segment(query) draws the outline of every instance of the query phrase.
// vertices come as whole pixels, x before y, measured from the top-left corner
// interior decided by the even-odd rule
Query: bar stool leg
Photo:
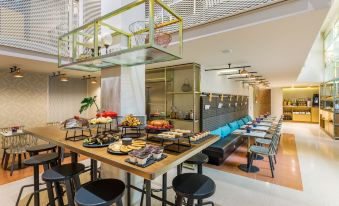
[[[183,198],[182,196],[178,195],[177,195],[175,203],[176,206],[182,206]]]
[[[188,199],[187,202],[188,200],[187,205],[188,206],[193,206],[194,204],[194,199]],[[199,206],[201,206],[200,204]]]
[[[62,199],[63,193],[62,188],[59,182],[55,182],[54,185],[55,183],[55,190],[57,197],[58,201],[58,205],[60,206],[64,206],[63,197]]]
[[[75,206],[74,203],[73,195],[73,191],[71,181],[70,179],[69,179],[65,181],[66,187],[67,198],[68,202],[68,206]]]
[[[50,206],[55,206],[54,194],[53,193],[52,183],[48,181],[47,183],[46,181],[48,195],[49,203]]]
[[[34,180],[34,206],[40,206],[40,202],[39,185],[39,167],[38,165],[34,165],[34,176],[33,174]]]

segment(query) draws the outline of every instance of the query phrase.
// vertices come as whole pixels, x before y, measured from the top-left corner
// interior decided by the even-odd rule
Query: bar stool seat
[[[57,160],[59,156],[57,153],[48,153],[46,154],[41,154],[30,157],[30,159],[24,160],[24,164],[30,166],[40,165],[47,164],[49,163]]]
[[[196,165],[207,163],[208,161],[208,157],[207,155],[202,153],[199,153],[195,155],[185,161],[185,163],[192,164],[198,164]]]
[[[56,147],[56,145],[52,144],[39,144],[41,145],[37,145],[26,148],[26,151],[31,154],[38,154],[38,153],[52,150],[55,151]]]
[[[125,185],[122,181],[115,179],[102,179],[98,180],[84,184],[76,193],[74,199],[78,206],[111,206],[114,202],[118,206],[122,206],[122,197],[125,189]]]
[[[193,206],[194,199],[195,200],[200,200],[208,198],[212,196],[215,192],[216,186],[213,180],[210,178],[204,175],[195,173],[186,173],[178,175],[174,178],[172,183],[174,191],[176,192],[177,196],[176,204],[177,206],[182,205],[182,201],[183,197],[188,199],[187,205],[189,206]],[[213,202],[205,202],[200,205],[204,205],[209,204],[214,205]]]
[[[42,179],[45,181],[63,181],[72,178],[80,173],[85,170],[85,166],[83,164],[77,163],[73,164],[71,163],[69,164],[65,164],[60,166],[54,167],[53,168],[46,171],[42,174]]]

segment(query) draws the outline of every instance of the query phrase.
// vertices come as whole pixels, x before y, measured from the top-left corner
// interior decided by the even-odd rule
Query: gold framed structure
[[[159,0],[136,0],[101,17],[93,21],[75,29],[70,32],[63,35],[58,38],[58,66],[67,69],[95,72],[105,68],[118,65],[127,66],[131,66],[175,60],[182,58],[183,50],[183,21],[181,17],[173,12],[166,4]],[[172,40],[179,42],[168,48]],[[131,31],[131,26],[135,27]],[[136,13],[141,15],[137,16]]]

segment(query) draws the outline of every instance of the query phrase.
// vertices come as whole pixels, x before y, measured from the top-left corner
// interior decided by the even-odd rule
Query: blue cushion
[[[244,123],[241,119],[237,121],[237,122],[239,126],[240,127],[244,125]]]
[[[211,131],[211,134],[220,136],[221,137],[222,136],[221,132],[221,128],[218,128],[218,129]]]
[[[242,118],[242,120],[244,123],[245,124],[249,122],[249,121],[247,117],[243,117],[245,118]]]
[[[250,118],[252,117],[248,115],[247,117],[249,121],[252,121],[254,119]]]
[[[237,122],[238,121],[234,121],[234,122],[229,123],[230,129],[231,127],[231,132],[232,132],[237,129],[239,128],[239,126]]]
[[[230,134],[231,133],[231,129],[228,125],[224,125],[226,126],[221,127],[221,137],[223,138]]]

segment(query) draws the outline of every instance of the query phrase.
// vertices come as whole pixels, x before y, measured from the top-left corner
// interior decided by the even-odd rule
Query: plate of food
[[[107,152],[111,154],[124,155],[125,155],[134,150],[138,150],[141,149],[146,146],[146,142],[141,140],[133,140],[131,144],[127,145],[122,143],[124,142],[120,140],[120,141],[115,142],[109,145],[108,148]]]
[[[120,137],[118,135],[108,134],[98,134],[98,135],[90,137],[85,138],[83,142],[83,146],[85,147],[92,148],[106,147],[110,145],[112,143],[118,140],[119,140]]]

